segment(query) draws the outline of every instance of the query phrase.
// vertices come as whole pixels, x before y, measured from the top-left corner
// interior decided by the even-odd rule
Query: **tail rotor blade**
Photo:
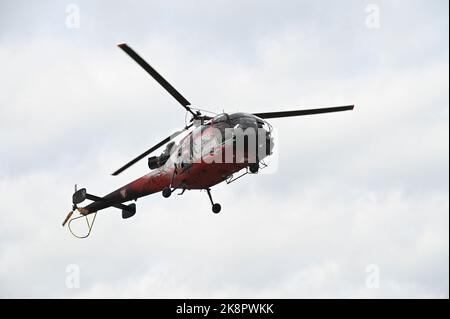
[[[65,219],[62,224],[63,228],[64,227],[71,217],[73,213],[73,211],[70,211]]]

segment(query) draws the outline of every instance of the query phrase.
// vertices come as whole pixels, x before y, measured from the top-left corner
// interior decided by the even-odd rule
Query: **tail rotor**
[[[72,216],[73,214],[77,209],[78,208],[73,198],[72,210],[70,211],[65,219],[62,224],[63,228],[65,226]],[[74,197],[77,192],[77,184],[75,184],[74,187]]]
[[[77,184],[75,184],[74,189],[74,193],[72,197],[72,210],[68,214],[64,220],[62,224],[63,228],[67,223],[69,229],[73,236],[77,238],[85,238],[89,236],[91,232],[97,213],[95,211],[93,220],[90,222],[87,216],[83,212],[83,208],[79,208],[77,205],[84,201],[87,197],[87,193],[85,188],[77,190]],[[88,233],[83,236],[76,235],[72,230],[70,225],[72,221],[79,219],[84,217],[86,220],[88,229]],[[72,218],[73,213],[78,210],[82,216],[79,216]]]

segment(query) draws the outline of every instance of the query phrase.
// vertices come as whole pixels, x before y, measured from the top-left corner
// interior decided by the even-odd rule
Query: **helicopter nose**
[[[273,138],[270,132],[264,129],[264,132],[259,136],[263,137],[261,138],[258,146],[258,150],[259,158],[263,158],[263,157],[271,155],[274,145]]]

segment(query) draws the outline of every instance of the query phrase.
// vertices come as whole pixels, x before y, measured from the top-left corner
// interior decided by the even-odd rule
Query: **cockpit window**
[[[212,124],[215,124],[223,122],[228,122],[229,120],[229,115],[225,113],[221,113],[223,114],[219,114],[214,117],[213,118],[211,121]]]
[[[224,140],[225,132],[226,129],[231,127],[230,118],[229,120],[229,115],[225,113],[224,113],[217,115],[212,119],[209,126],[215,129],[220,131],[220,136],[216,136],[216,137],[219,141],[223,141]]]

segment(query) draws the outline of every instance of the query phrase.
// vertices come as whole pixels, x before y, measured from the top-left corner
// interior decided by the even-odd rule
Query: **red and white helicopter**
[[[206,190],[211,203],[212,211],[217,214],[221,211],[221,205],[213,201],[211,194],[211,187],[225,181],[229,183],[248,173],[257,173],[259,169],[265,165],[264,158],[272,154],[273,146],[272,126],[265,119],[299,116],[353,110],[353,105],[322,108],[260,113],[223,113],[212,117],[202,114],[199,110],[192,107],[190,102],[185,98],[151,66],[126,44],[117,45],[146,71],[168,92],[173,96],[192,117],[190,124],[161,141],[117,170],[111,175],[117,175],[158,149],[166,145],[165,150],[158,156],[152,156],[148,158],[148,165],[151,171],[143,176],[102,197],[90,194],[83,188],[75,191],[72,197],[72,210],[64,220],[63,225],[74,220],[85,217],[88,225],[88,235],[79,236],[72,232],[75,237],[82,238],[89,236],[97,212],[109,207],[114,207],[120,209],[124,219],[132,217],[136,211],[136,204],[123,204],[141,197],[160,192],[166,199],[176,190],[180,190],[182,194],[186,190]],[[182,133],[186,134],[177,145],[173,140]],[[85,200],[91,200],[91,203],[83,207],[77,206]],[[232,175],[242,170],[242,174],[234,179]],[[87,218],[89,214],[94,214],[94,219],[90,222]],[[80,216],[71,217],[75,211],[79,212]]]

